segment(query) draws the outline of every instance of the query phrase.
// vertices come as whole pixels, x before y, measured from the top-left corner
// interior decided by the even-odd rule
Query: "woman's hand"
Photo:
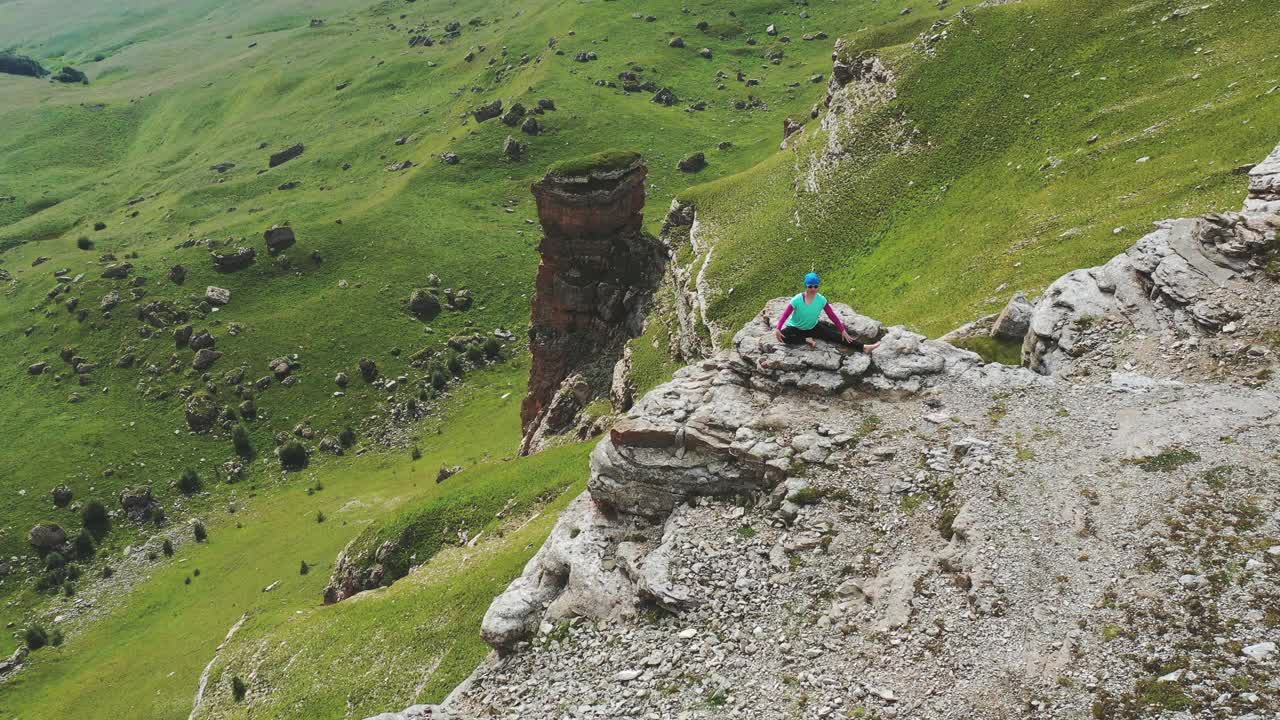
[[[780,327],[775,329],[775,336],[778,342],[785,342],[782,330]]]
[[[842,340],[847,344],[852,344],[854,341],[852,337],[847,330],[842,330],[841,333]]]

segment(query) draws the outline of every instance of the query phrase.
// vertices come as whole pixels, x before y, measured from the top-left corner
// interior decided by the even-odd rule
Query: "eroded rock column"
[[[642,230],[647,168],[638,154],[612,153],[558,165],[532,187],[544,235],[533,303],[530,342],[533,360],[528,394],[522,406],[523,440],[521,454],[537,451],[549,436],[575,431],[585,437],[591,429],[582,425],[581,410],[597,398],[608,398],[614,379],[614,368],[622,356],[627,339],[642,334],[645,312],[665,266],[666,254],[661,244]]]

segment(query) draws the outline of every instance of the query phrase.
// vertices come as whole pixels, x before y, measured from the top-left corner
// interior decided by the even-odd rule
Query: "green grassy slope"
[[[688,191],[716,247],[708,277],[715,288],[710,313],[732,329],[755,313],[766,298],[792,293],[811,264],[825,275],[828,297],[853,302],[862,312],[938,334],[1000,307],[1014,289],[1040,290],[1064,271],[1101,262],[1133,243],[1158,219],[1240,208],[1246,181],[1234,168],[1264,158],[1280,137],[1274,118],[1280,117],[1280,57],[1269,31],[1280,18],[1275,4],[1228,0],[1175,16],[1176,2],[1051,2],[1040,0],[975,11],[967,23],[952,23],[931,60],[902,42],[909,37],[875,31],[850,34],[851,54],[874,50],[896,71],[898,98],[885,108],[852,122],[850,155],[815,193],[790,191],[825,138],[812,123],[797,151],[783,153],[743,174]],[[898,132],[915,133],[903,149]]]
[[[585,487],[589,443],[557,448],[503,465],[481,467],[454,477],[464,490],[454,492],[457,502],[430,502],[424,511],[409,511],[402,520],[450,536],[467,523],[457,515],[462,501],[488,508],[488,522],[469,526],[478,545],[417,554],[432,560],[389,588],[368,592],[329,607],[310,609],[283,622],[247,623],[219,657],[210,674],[210,687],[197,718],[267,718],[367,716],[420,702],[439,702],[490,652],[479,636],[479,623],[491,600],[518,574],[551,529],[560,510]],[[551,500],[530,519],[528,502],[517,502],[499,520],[495,519],[512,487],[526,495],[551,495]],[[233,677],[240,677],[250,689],[245,701],[237,702],[231,691]]]
[[[368,415],[385,413],[387,394],[363,383],[354,369],[359,357],[373,357],[386,377],[408,376],[398,393],[416,392],[430,371],[409,366],[409,356],[422,349],[441,353],[450,334],[525,328],[538,232],[527,186],[556,161],[622,146],[639,149],[650,163],[650,225],[657,226],[671,197],[690,184],[743,171],[774,153],[783,117],[812,105],[823,89],[807,79],[829,67],[830,41],[800,41],[802,33],[898,20],[874,2],[859,2],[801,19],[792,2],[708,3],[688,9],[676,1],[576,3],[546,0],[512,6],[487,0],[350,3],[231,0],[165,5],[147,1],[70,3],[0,2],[0,45],[38,58],[51,68],[70,63],[90,73],[88,87],[0,75],[0,270],[0,345],[0,557],[19,556],[18,573],[0,579],[0,620],[21,627],[36,619],[46,624],[78,600],[91,602],[105,618],[68,625],[65,645],[38,651],[0,697],[0,714],[181,717],[188,708],[197,675],[232,622],[245,610],[257,610],[245,637],[269,636],[271,621],[314,608],[337,550],[369,523],[391,517],[401,505],[432,501],[434,489],[415,484],[442,462],[502,457],[517,443],[514,411],[528,367],[513,344],[516,364],[467,376],[480,384],[438,399],[433,421],[411,431],[428,454],[412,465],[407,450],[380,453],[362,433]],[[48,490],[61,483],[114,509],[120,487],[150,483],[176,528],[190,515],[207,519],[212,541],[159,561],[124,599],[81,580],[75,598],[37,594],[32,587],[38,563],[26,545],[26,529],[46,519],[79,530],[75,511],[53,509]],[[266,375],[269,358],[298,353],[300,384],[257,392],[258,419],[244,422],[257,455],[244,482],[219,485],[214,469],[235,455],[227,435],[192,436],[185,429],[179,393],[205,384],[192,370],[150,377],[138,368],[166,366],[174,349],[167,330],[150,339],[140,336],[134,310],[157,299],[191,309],[208,284],[232,289],[231,305],[192,321],[215,335],[224,357],[210,371],[222,403],[239,402],[219,379],[241,365],[250,380]],[[315,455],[311,470],[281,477],[272,438],[305,420],[323,436],[353,426],[369,454],[353,459]],[[434,272],[449,286],[472,288],[477,303],[466,313],[445,312],[426,326],[403,311],[404,300]],[[540,118],[548,132],[531,138],[494,120],[479,125],[464,113],[494,98],[531,105],[545,96],[559,107]],[[471,633],[489,592],[503,584],[532,544],[502,550],[482,590],[467,596],[466,612],[439,621],[448,638]],[[207,239],[258,248],[258,264],[230,276],[214,273],[205,247],[176,248],[183,241]],[[90,575],[160,530],[117,520],[85,571]],[[681,102],[667,108],[606,85],[637,64],[642,78],[673,89]],[[103,252],[127,258],[146,281],[144,299],[134,301],[124,283],[101,279]],[[88,314],[84,321],[44,297],[62,267],[85,277],[71,286]],[[285,268],[264,254],[261,231],[285,220],[299,233]],[[56,355],[65,346],[99,364],[94,384],[81,389]],[[501,418],[432,433],[445,418],[483,418],[499,402],[475,399],[490,391],[503,399]],[[187,499],[172,486],[187,466],[205,478],[204,493]],[[677,159],[701,149],[711,165],[695,177],[676,171]],[[267,156],[298,141],[308,146],[302,157],[268,171]],[[529,144],[528,158],[514,163],[500,153],[508,133]],[[108,319],[96,308],[113,287],[124,300]],[[173,286],[163,276],[174,262],[189,269],[185,286]],[[410,27],[439,41],[432,48],[408,48]],[[354,378],[344,397],[334,397],[333,376],[342,369]],[[27,377],[28,363],[51,361],[58,376]],[[762,33],[771,21],[789,29],[789,45]],[[443,44],[443,24],[460,20],[462,36]],[[139,357],[133,370],[113,367],[126,351]],[[749,92],[768,108],[734,109]],[[739,70],[763,82],[751,88],[734,79]],[[438,162],[444,150],[462,156],[456,167]],[[384,166],[408,159],[414,168],[389,173]],[[774,66],[763,55],[780,47],[786,58]],[[600,60],[577,64],[578,51],[595,51]],[[302,559],[317,565],[310,575],[295,575]],[[472,635],[461,659],[483,650]],[[687,38],[683,50],[668,46],[675,33]],[[276,578],[285,581],[272,594],[259,591]],[[76,249],[81,235],[93,241],[92,251]],[[448,663],[453,678],[471,660]],[[11,652],[17,637],[5,636],[0,651]]]
[[[266,374],[266,361],[285,352],[300,354],[303,382],[288,390],[275,386],[257,396],[266,419],[248,425],[256,446],[269,451],[271,436],[308,417],[317,431],[333,433],[366,417],[383,396],[356,380],[344,398],[332,398],[331,378],[363,357],[375,358],[385,375],[420,378],[407,356],[421,349],[443,352],[445,337],[504,325],[519,334],[526,321],[538,230],[527,186],[555,161],[624,144],[642,150],[651,166],[649,221],[658,224],[671,196],[691,183],[743,171],[774,152],[782,116],[809,106],[823,91],[807,77],[827,69],[831,42],[799,40],[802,31],[852,26],[878,5],[864,2],[801,22],[790,2],[727,4],[711,3],[685,14],[681,2],[525,3],[515,9],[492,1],[383,3],[345,15],[324,4],[304,14],[324,16],[323,27],[309,28],[297,5],[227,1],[197,20],[157,21],[159,29],[89,69],[92,85],[75,87],[1,76],[0,196],[16,198],[0,204],[0,264],[12,277],[0,306],[0,390],[16,409],[0,418],[0,487],[26,489],[26,494],[0,493],[0,554],[23,554],[26,529],[43,518],[76,524],[49,509],[47,490],[59,482],[110,502],[125,483],[151,482],[164,503],[175,502],[167,487],[188,464],[206,473],[231,455],[226,437],[188,437],[175,391],[197,380],[191,373],[164,376],[153,384],[172,393],[167,400],[143,400],[134,389],[141,373],[111,366],[128,349],[163,367],[172,350],[166,337],[143,341],[130,315],[139,304],[163,298],[188,306],[212,283],[232,290],[232,305],[202,321],[219,339],[215,377],[243,364],[252,379]],[[0,42],[40,56],[39,33],[81,28],[70,58],[94,52],[118,31],[106,23],[100,40],[88,20],[108,11],[96,6],[85,18],[20,27],[29,3],[5,5]],[[407,296],[434,271],[448,286],[473,288],[477,304],[467,313],[447,313],[430,323],[433,334],[402,309]],[[493,98],[530,105],[539,97],[553,98],[559,109],[541,117],[549,132],[530,138],[493,120],[480,125],[462,114]],[[125,300],[110,320],[101,319],[96,303],[115,283],[100,278],[98,256],[106,251],[130,260],[148,281],[143,301]],[[205,247],[174,249],[191,238],[255,246],[261,255],[254,267],[228,276],[213,272]],[[672,108],[650,103],[650,95],[595,85],[639,63],[642,77],[673,89],[682,101]],[[43,298],[60,268],[86,274],[73,293],[91,313],[85,323]],[[288,269],[277,268],[263,252],[262,230],[287,220],[300,236]],[[73,388],[55,352],[67,345],[102,365],[87,391]],[[430,48],[408,48],[406,30],[423,22],[438,41],[445,21],[462,21],[462,37]],[[761,32],[772,21],[796,26],[780,65],[764,63],[766,49],[782,45]],[[676,160],[697,149],[708,152],[711,166],[695,177],[677,171]],[[267,155],[298,141],[307,144],[305,155],[264,173]],[[530,144],[528,159],[512,163],[500,151],[508,133]],[[28,363],[51,360],[65,381],[25,376]],[[732,106],[750,92],[767,102],[769,110],[738,111]],[[181,289],[163,279],[173,262],[190,270]],[[750,89],[733,79],[739,69],[764,82]],[[446,149],[462,156],[461,164],[446,167],[436,157]],[[384,166],[408,158],[417,166],[389,173]],[[688,38],[684,50],[667,47],[674,32]],[[575,52],[591,50],[600,60],[574,63]],[[80,235],[95,242],[92,252],[75,249]],[[237,164],[223,175],[209,168],[223,161]],[[699,99],[710,102],[702,113],[684,110]],[[716,51],[713,61],[697,57],[702,45]],[[658,17],[653,23],[631,17],[640,10]],[[227,333],[231,321],[246,327],[237,337]],[[269,452],[252,471],[267,473]],[[693,28],[703,18],[712,25],[706,34]],[[79,405],[66,404],[73,390],[84,398]],[[564,56],[546,48],[553,35]],[[486,47],[468,64],[466,51]],[[717,70],[730,77],[718,91]],[[37,255],[53,259],[33,269]]]
[[[1173,2],[1035,1],[976,11],[926,58],[907,45],[917,34],[973,2],[913,7],[863,0],[802,6],[788,0],[611,2],[452,0],[355,4],[326,0],[201,0],[184,4],[0,1],[0,46],[88,71],[92,84],[72,86],[0,75],[0,270],[0,366],[0,557],[21,556],[18,574],[0,580],[0,622],[48,621],[77,599],[36,594],[26,530],[43,519],[80,529],[73,511],[52,509],[48,490],[61,482],[114,508],[120,487],[149,482],[172,518],[205,517],[212,539],[157,562],[127,598],[81,591],[105,616],[69,626],[64,646],[42,650],[0,693],[0,716],[184,717],[201,670],[232,623],[247,611],[252,616],[219,665],[213,717],[341,716],[348,706],[374,711],[440,696],[485,651],[473,631],[488,598],[515,573],[549,528],[550,514],[475,551],[445,550],[423,573],[349,605],[317,607],[335,553],[364,528],[469,502],[459,483],[474,483],[486,503],[530,491],[526,480],[558,489],[583,478],[582,447],[462,474],[458,483],[433,484],[438,464],[504,459],[515,449],[526,362],[517,343],[502,362],[443,397],[422,389],[433,418],[409,430],[426,454],[414,464],[405,450],[371,451],[359,457],[317,457],[307,472],[281,476],[272,437],[306,420],[324,436],[384,413],[389,394],[360,381],[355,362],[373,357],[387,377],[407,377],[397,394],[417,393],[430,371],[408,363],[420,349],[446,356],[446,337],[504,327],[523,335],[539,236],[527,186],[556,161],[619,147],[637,148],[650,163],[649,224],[655,231],[673,195],[688,195],[714,242],[712,315],[733,329],[813,264],[826,275],[828,296],[935,334],[996,308],[1012,290],[1039,288],[1067,269],[1098,262],[1133,242],[1151,219],[1238,207],[1244,183],[1231,169],[1262,157],[1275,143],[1280,60],[1269,32],[1280,16],[1272,3],[1224,0],[1175,18]],[[133,311],[157,298],[192,307],[208,284],[232,289],[232,304],[193,322],[219,339],[213,378],[242,365],[255,380],[274,356],[298,353],[301,384],[257,393],[261,418],[245,423],[257,453],[246,480],[185,499],[171,485],[191,466],[207,479],[234,454],[226,434],[188,435],[177,393],[204,383],[193,371],[161,375],[144,398],[139,367],[168,364],[170,337],[141,338]],[[898,76],[898,99],[882,112],[853,120],[851,156],[813,193],[795,193],[795,179],[823,138],[813,122],[794,150],[776,152],[783,120],[822,100],[834,37],[882,54]],[[404,300],[431,273],[476,293],[475,307],[423,323],[404,312]],[[539,137],[465,114],[492,98],[531,106],[542,96],[556,100]],[[273,674],[243,706],[227,699],[228,673],[278,665],[287,647],[330,676]],[[229,276],[213,272],[206,247],[175,248],[204,237],[258,248],[258,264]],[[635,66],[681,98],[672,108],[602,85]],[[148,280],[141,302],[99,275],[103,252],[126,256]],[[639,381],[648,388],[671,372],[655,327],[636,349]],[[86,321],[43,299],[60,267],[85,275],[72,292],[90,312]],[[157,531],[117,520],[90,572]],[[265,255],[261,232],[285,220],[299,233],[286,268]],[[56,355],[66,345],[100,364],[94,384],[80,389]],[[448,20],[462,22],[461,37],[429,48],[408,47],[411,27],[440,41]],[[410,643],[386,633],[367,646],[361,633],[411,619]],[[693,151],[705,151],[711,165],[697,176],[680,173],[675,162]],[[404,665],[377,684],[364,676],[371,655]],[[267,170],[267,156],[298,141],[308,146],[301,158]],[[500,149],[507,134],[529,144],[528,158],[511,162]],[[96,308],[113,286],[126,298],[108,320]],[[26,376],[28,363],[49,360],[63,378]],[[434,667],[430,680],[415,690],[402,673]],[[190,271],[182,288],[163,279],[174,262]],[[920,131],[905,151],[892,144],[902,126]],[[332,377],[342,369],[354,380],[337,398]],[[141,358],[134,370],[112,367],[127,350]],[[734,109],[751,93],[768,108]],[[383,168],[404,159],[415,167],[395,173]],[[459,153],[458,166],[439,162],[444,151]],[[764,35],[771,22],[791,41]]]
[[[185,717],[200,674],[231,625],[245,612],[253,619],[244,629],[246,639],[268,633],[285,623],[296,625],[298,612],[340,619],[344,610],[319,611],[321,594],[338,551],[364,528],[417,503],[438,503],[453,497],[482,498],[501,509],[506,497],[536,485],[539,493],[554,492],[586,478],[585,446],[575,446],[541,458],[500,462],[513,456],[519,433],[518,410],[527,364],[480,374],[443,409],[442,418],[421,428],[421,460],[375,454],[332,462],[280,486],[238,493],[230,505],[206,511],[209,542],[180,544],[172,560],[158,559],[131,593],[91,598],[107,612],[103,618],[68,625],[65,645],[33,652],[30,665],[9,682],[0,696],[0,717]],[[539,526],[520,535],[521,542],[485,550],[487,560],[467,569],[469,585],[432,627],[457,648],[443,667],[454,678],[483,653],[476,628],[495,589],[509,581],[550,528]],[[375,647],[355,634],[343,643],[331,638],[324,646],[337,654],[349,647]],[[441,485],[434,478],[441,464],[461,464],[468,469]],[[400,652],[390,636],[378,648],[384,652]],[[303,560],[313,567],[307,575],[298,574]],[[262,590],[278,580],[281,584],[268,594]],[[317,511],[325,514],[325,522],[316,522]]]

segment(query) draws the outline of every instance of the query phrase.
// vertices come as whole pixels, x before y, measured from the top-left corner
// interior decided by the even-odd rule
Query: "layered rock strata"
[[[1249,171],[1249,195],[1241,213],[1215,213],[1196,218],[1167,220],[1156,223],[1157,229],[1103,266],[1072,271],[1053,283],[1036,304],[1023,345],[1023,363],[1042,374],[1062,374],[1071,372],[1080,356],[1095,348],[1099,341],[1093,331],[1097,323],[1113,321],[1144,335],[1199,339],[1227,333],[1245,336],[1251,323],[1245,316],[1266,317],[1260,310],[1274,302],[1274,294],[1260,282],[1275,248],[1280,219],[1280,146],[1266,160]]]
[[[583,163],[566,170],[554,170],[532,186],[544,235],[539,248],[542,258],[537,275],[529,340],[533,357],[529,390],[522,406],[523,454],[538,450],[550,437],[573,430],[582,410],[596,398],[609,398],[616,363],[621,359],[626,341],[643,332],[646,309],[665,268],[666,254],[659,242],[643,231],[646,167],[638,155]]]

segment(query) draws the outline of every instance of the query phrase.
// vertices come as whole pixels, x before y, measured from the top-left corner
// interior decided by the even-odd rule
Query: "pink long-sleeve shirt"
[[[842,321],[834,311],[829,302],[824,305],[824,311],[826,315],[841,332],[848,332]],[[784,328],[794,309],[789,303],[778,321],[778,329]]]

